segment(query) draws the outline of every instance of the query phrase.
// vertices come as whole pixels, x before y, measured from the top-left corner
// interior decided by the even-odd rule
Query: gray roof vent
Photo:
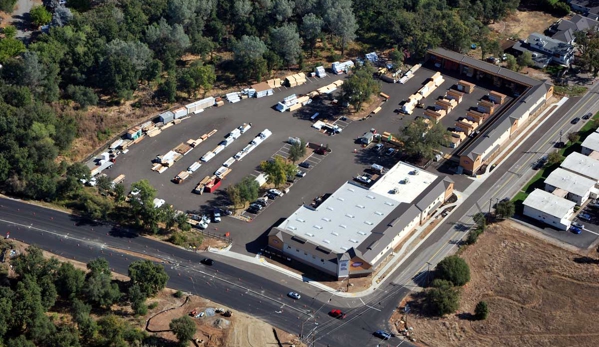
[[[287,229],[293,230],[297,230],[297,228],[293,226],[288,226]]]
[[[394,206],[394,204],[390,202],[385,202],[386,205],[390,206]]]
[[[310,237],[314,237],[314,234],[310,233],[306,233],[304,234]]]
[[[324,239],[323,242],[327,244],[330,244],[330,241],[326,239]]]
[[[330,222],[331,220],[331,219],[327,217],[324,217],[321,219],[327,222]]]
[[[367,199],[368,198],[373,200],[377,198],[376,197],[371,195],[367,195]]]
[[[340,248],[343,249],[345,251],[349,250],[349,247],[343,246]]]
[[[364,209],[366,207],[363,205],[358,204],[355,206],[361,209]]]
[[[343,224],[342,224],[338,226],[342,228],[344,229],[347,229],[347,226]]]
[[[359,234],[363,235],[367,235],[367,233],[363,231],[358,231]]]
[[[376,214],[380,216],[381,216],[385,215],[383,213],[379,211],[375,211],[375,215]]]
[[[355,218],[355,216],[351,214],[349,214],[349,213],[344,216],[351,218]]]
[[[321,229],[323,229],[323,227],[319,225],[314,225],[314,228]]]
[[[296,218],[296,221],[300,222],[305,223],[305,220],[301,218]]]
[[[355,239],[350,239],[350,242],[355,243],[359,243],[359,241]]]
[[[337,200],[342,201],[343,201],[345,200],[341,197],[337,197]]]
[[[352,188],[348,188],[349,191],[354,192],[356,191]]]
[[[373,223],[369,221],[365,221],[364,223],[369,225],[373,225]]]
[[[331,232],[331,234],[335,236],[339,236],[339,233],[335,232]]]

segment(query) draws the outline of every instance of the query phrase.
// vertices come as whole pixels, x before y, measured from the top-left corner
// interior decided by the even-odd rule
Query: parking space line
[[[586,229],[582,229],[588,232],[596,235],[599,236],[599,233],[594,232],[589,230],[585,228]]]

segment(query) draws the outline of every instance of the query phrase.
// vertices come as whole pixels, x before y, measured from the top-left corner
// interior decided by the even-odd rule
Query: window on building
[[[304,255],[308,255],[308,253],[306,252],[304,252]]]
[[[288,244],[287,249],[291,249],[291,245],[290,247]]]
[[[296,252],[299,252],[299,249],[296,249]]]

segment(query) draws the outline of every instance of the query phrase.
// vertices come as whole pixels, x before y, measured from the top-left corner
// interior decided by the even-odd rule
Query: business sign
[[[360,267],[364,264],[361,262],[355,262],[350,266],[355,267]]]

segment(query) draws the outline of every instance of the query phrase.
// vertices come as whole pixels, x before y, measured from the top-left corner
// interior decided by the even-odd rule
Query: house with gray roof
[[[372,273],[393,250],[407,238],[412,230],[423,222],[453,194],[453,181],[446,177],[437,176],[428,172],[421,174],[415,173],[413,166],[400,162],[381,177],[386,179],[368,189],[353,182],[346,182],[317,207],[303,205],[278,226],[273,228],[268,236],[269,250],[283,256],[310,266],[337,278],[364,276]],[[387,193],[390,182],[401,182],[405,186],[404,194],[397,190]],[[407,183],[405,178],[407,172],[411,172],[413,184]]]
[[[568,66],[573,62],[574,54],[574,45],[537,33],[531,33],[527,39],[516,43],[511,49],[521,53],[528,51],[531,52],[532,58],[536,66],[540,68],[545,68],[551,63]]]
[[[551,38],[570,44],[574,44],[575,40],[575,37],[574,33],[580,31],[586,31],[590,32],[599,30],[599,21],[577,14],[569,19],[561,19],[548,28],[548,32],[551,33]]]
[[[580,12],[585,16],[594,20],[599,20],[599,0],[568,0],[568,2],[573,11]]]

